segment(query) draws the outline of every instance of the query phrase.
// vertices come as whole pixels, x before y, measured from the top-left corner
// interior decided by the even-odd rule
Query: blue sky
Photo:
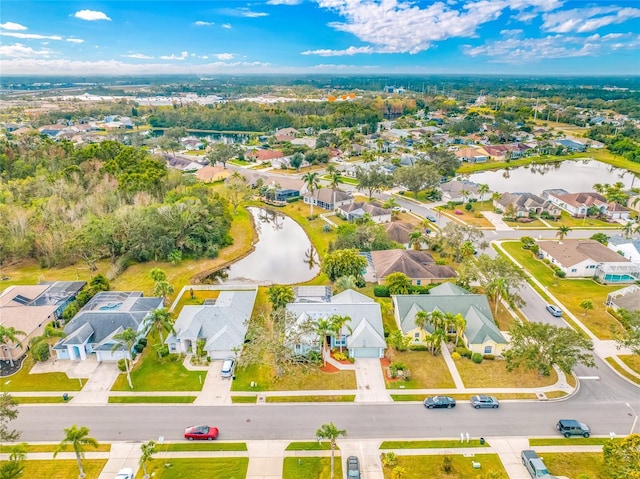
[[[196,74],[279,73],[380,74],[384,73],[423,74],[456,73],[565,74],[592,75],[640,74],[640,0],[567,1],[563,0],[454,0],[432,1],[378,0],[331,0],[181,1],[159,0],[46,1],[2,0],[0,15],[0,74],[122,75],[191,73]]]

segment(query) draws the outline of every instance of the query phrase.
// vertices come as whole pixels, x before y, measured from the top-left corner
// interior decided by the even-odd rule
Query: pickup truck
[[[537,454],[534,450],[523,450],[521,453],[521,457],[523,465],[525,466],[533,479],[543,478],[548,479],[555,479],[555,476],[552,476],[547,469],[543,461]]]

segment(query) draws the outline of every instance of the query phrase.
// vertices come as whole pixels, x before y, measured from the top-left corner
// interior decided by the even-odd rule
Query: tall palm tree
[[[334,287],[338,292],[344,291],[348,289],[356,289],[357,287],[356,280],[355,276],[352,275],[348,276],[344,276],[337,278],[334,283]]]
[[[133,390],[133,386],[130,374],[130,368],[131,352],[135,343],[136,343],[137,337],[136,333],[130,328],[129,328],[113,336],[115,343],[112,348],[112,351],[119,350],[124,352],[125,367],[129,386]]]
[[[160,341],[160,345],[164,343],[163,330],[166,330],[168,332],[174,332],[173,322],[171,318],[171,313],[164,308],[160,308],[162,309],[157,309],[152,312],[147,319],[148,323],[152,326],[156,327],[158,331]]]
[[[350,335],[354,331],[347,323],[351,321],[351,317],[347,316],[333,315],[329,318],[333,332],[335,338],[340,340],[340,351],[341,353],[343,348],[341,339],[342,333],[343,328],[346,328]]]
[[[326,439],[330,441],[331,449],[331,455],[330,478],[334,479],[334,461],[335,455],[336,441],[338,437],[347,435],[347,431],[338,429],[333,422],[327,424],[323,424],[316,432],[319,443],[321,439]]]
[[[444,326],[444,313],[437,309],[432,311],[429,314],[429,320],[432,325],[433,325],[434,329],[442,329]]]
[[[414,321],[417,327],[418,327],[424,332],[427,325],[431,323],[430,317],[429,313],[423,310],[417,312],[414,318]]]
[[[634,223],[630,221],[626,221],[628,222],[623,226],[622,231],[624,235],[627,239],[631,237],[631,236],[634,231]]]
[[[409,234],[409,246],[413,248],[414,250],[419,251],[421,250],[423,241],[424,241],[424,236],[421,231],[417,230],[413,231]]]
[[[4,347],[10,363],[13,368],[14,364],[11,352],[9,346],[10,343],[17,346],[21,345],[21,343],[17,336],[26,336],[26,333],[24,331],[18,330],[13,327],[5,327],[0,324],[0,346]]]
[[[431,352],[434,356],[440,351],[442,347],[442,343],[447,340],[447,335],[446,331],[442,328],[437,328],[431,333],[427,339],[427,342],[431,350]]]
[[[333,332],[332,326],[330,320],[323,318],[317,321],[316,330],[321,339],[322,349],[321,353],[324,361],[324,366],[326,366],[325,354],[328,348],[327,336],[332,334]]]
[[[150,441],[141,445],[141,456],[139,462],[143,469],[143,479],[148,479],[149,477],[146,467],[147,462],[151,461],[153,459],[152,455],[156,452],[155,449],[156,442],[151,439]]]
[[[460,192],[461,197],[462,195],[463,200],[463,204],[467,201],[471,194],[472,193],[468,190],[462,189]]]
[[[560,241],[562,241],[568,233],[573,230],[568,226],[564,225],[561,225],[556,233],[556,236],[559,237]]]
[[[338,188],[341,182],[341,174],[339,171],[335,170],[334,171],[330,173],[329,184],[332,190],[332,199],[334,207],[335,209],[336,195],[336,191]]]
[[[313,194],[319,187],[319,176],[317,172],[306,172],[302,177],[303,182],[307,185],[307,188],[311,196],[310,207],[310,216],[313,216],[313,203],[314,199]]]
[[[482,203],[485,194],[489,192],[490,190],[489,185],[487,184],[480,184],[478,188],[478,192],[480,196],[480,200]]]
[[[498,201],[502,198],[502,194],[498,192],[494,192],[491,196],[492,203],[493,202]]]
[[[498,277],[493,281],[488,284],[486,288],[488,294],[493,298],[495,302],[494,315],[498,315],[497,314],[499,303],[501,298],[508,300],[510,295],[509,284],[508,280],[504,277]]]
[[[96,449],[99,445],[97,440],[88,436],[89,430],[87,427],[83,426],[78,428],[75,424],[70,427],[64,429],[65,436],[54,452],[53,457],[55,458],[59,452],[65,452],[68,445],[71,445],[75,453],[80,473],[79,474],[79,478],[84,478],[86,475],[82,466],[82,460],[85,455],[85,449],[88,445]]]

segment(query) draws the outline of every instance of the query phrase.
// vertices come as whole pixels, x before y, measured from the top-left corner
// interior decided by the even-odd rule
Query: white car
[[[115,479],[133,479],[134,477],[134,472],[132,468],[122,468],[115,477]]]
[[[223,360],[223,362],[221,370],[221,376],[224,378],[229,378],[233,376],[235,368],[235,360],[232,358],[227,358]]]

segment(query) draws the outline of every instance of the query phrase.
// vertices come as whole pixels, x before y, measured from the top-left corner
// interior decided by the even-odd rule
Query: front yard
[[[454,388],[455,385],[444,360],[441,354],[434,356],[429,351],[414,351],[398,352],[391,349],[387,350],[387,355],[392,363],[401,363],[410,373],[410,379],[390,379],[387,372],[388,368],[384,367],[384,371],[385,382],[388,389],[411,389]]]
[[[86,380],[82,380],[82,385],[80,379],[72,379],[62,372],[56,372],[33,374],[29,374],[34,364],[32,356],[28,354],[24,361],[20,370],[14,375],[0,378],[0,384],[2,384],[2,391],[11,392],[44,391],[58,391],[62,392],[75,391],[79,391]]]
[[[155,479],[180,479],[184,478],[195,479],[225,478],[244,479],[247,473],[249,459],[245,457],[225,457],[223,458],[173,458],[162,460],[157,460],[150,462],[147,466],[147,471],[149,475]],[[136,479],[142,479],[143,475],[142,467],[136,475]],[[55,477],[53,476],[41,476],[44,477]]]
[[[501,475],[496,477],[508,477],[500,459],[497,454],[476,454],[471,457],[451,454],[447,455],[423,455],[397,456],[397,464],[394,468],[400,468],[404,470],[403,479],[423,479],[427,476],[431,479],[462,479],[475,478],[479,476],[494,477],[488,475],[493,472]],[[384,467],[383,470],[385,479],[392,479],[397,476],[393,474],[394,467]],[[473,469],[473,462],[479,462],[482,469]],[[450,468],[448,472],[445,464],[448,457],[450,461]]]
[[[232,391],[251,391],[255,392],[266,391],[324,390],[353,390],[357,387],[354,371],[347,371],[325,372],[318,367],[307,368],[302,366],[286,374],[278,376],[272,367],[265,365],[251,365],[245,368],[236,368],[236,379],[232,384]],[[256,383],[255,387],[251,387],[252,382]]]
[[[465,358],[454,360],[457,369],[464,383],[465,387],[470,388],[533,388],[547,386],[554,384],[557,380],[557,375],[554,370],[549,377],[540,376],[536,371],[515,370],[511,372],[506,371],[506,362],[503,360],[484,360],[479,365],[469,359]]]
[[[553,475],[560,476],[565,476],[571,479],[579,479],[588,477],[591,479],[610,479],[608,468],[603,463],[603,453],[544,453],[543,458],[546,466]]]

